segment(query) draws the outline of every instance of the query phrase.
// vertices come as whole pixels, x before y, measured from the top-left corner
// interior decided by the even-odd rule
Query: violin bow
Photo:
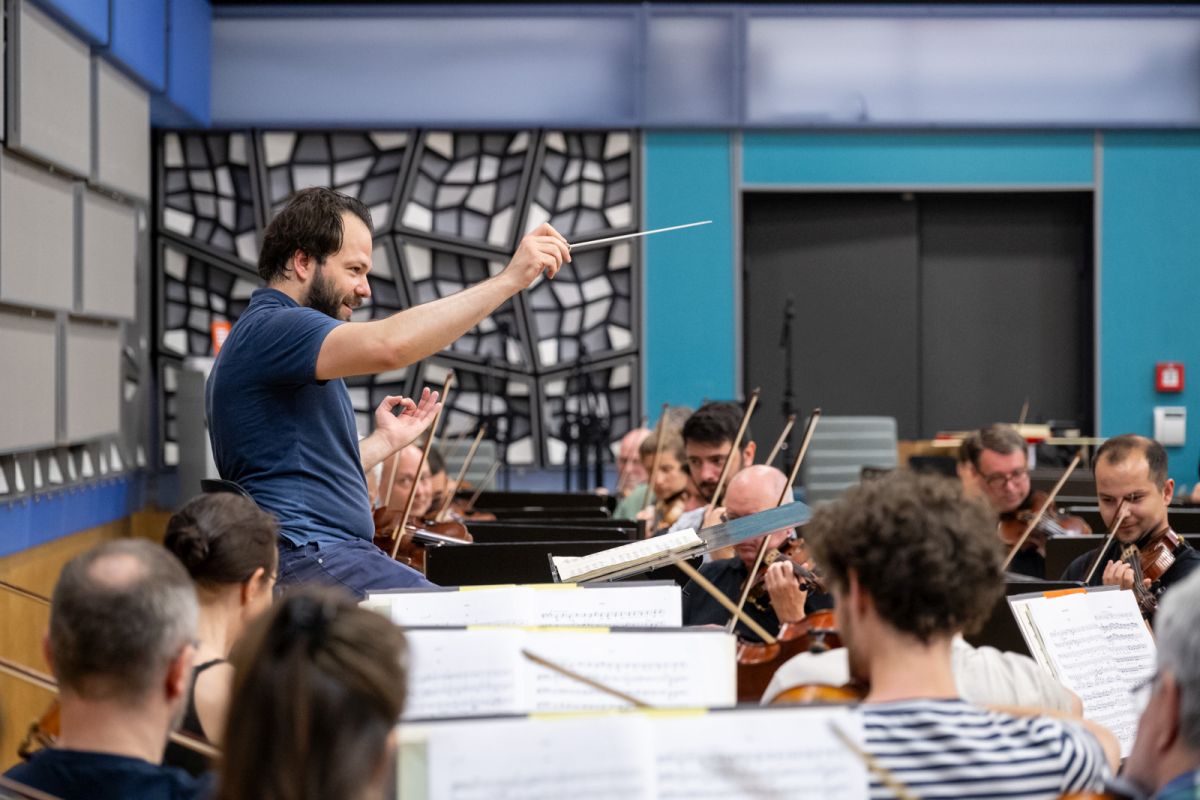
[[[717,486],[709,503],[709,508],[715,508],[719,506],[725,486],[730,474],[733,456],[740,452],[744,435],[758,402],[761,389],[756,387],[751,394],[730,451],[725,460],[719,477]]]
[[[795,461],[784,488],[781,493],[776,507],[782,506],[787,498],[791,496],[796,478],[801,464],[809,447],[822,412],[819,407],[813,409],[807,426]],[[750,571],[738,603],[736,607],[739,612],[743,609],[754,581],[753,579],[761,566],[767,552],[770,539],[769,535],[765,534],[758,550],[753,567]],[[736,623],[736,617],[731,617],[726,626],[727,633],[732,631]]]
[[[654,484],[654,478],[660,463],[665,441],[665,430],[667,414],[669,407],[669,403],[663,403],[661,413],[656,425],[655,434],[656,439],[655,446],[655,453],[651,463],[651,469],[648,475],[646,490],[644,494],[642,509],[652,506],[656,497],[652,488]]]
[[[781,433],[767,458],[763,463],[768,466],[771,466],[782,449],[794,425],[797,416],[793,413],[788,416],[784,427]]]
[[[572,670],[564,666],[533,653],[523,648],[521,653],[528,660],[567,678],[575,681],[634,706],[638,708],[647,709],[654,707],[630,695]]]
[[[454,378],[454,373],[451,369],[445,377],[440,397],[442,405],[437,411],[431,424],[413,480],[412,486],[401,518],[397,522],[391,533],[394,542],[389,556],[395,560],[404,537],[405,528],[412,509],[416,494],[416,486],[428,457],[442,413],[446,406],[449,390]]]
[[[0,672],[11,676],[44,690],[57,693],[58,685],[53,676],[41,672],[9,659],[0,657]],[[220,756],[220,750],[215,746],[192,735],[177,731],[172,731],[169,735],[170,741],[214,760]]]
[[[837,739],[866,766],[867,770],[873,774],[901,800],[921,800],[907,786],[900,781],[872,755],[864,750],[835,722],[831,720],[828,724]]]
[[[493,479],[500,466],[500,460],[494,459],[485,476],[482,480],[472,496],[466,508],[467,513],[473,512],[476,504],[489,482]]]
[[[768,632],[756,621],[735,604],[722,592],[697,570],[685,561],[675,557],[672,562],[702,589],[720,604],[733,614],[735,619],[742,622],[768,645],[776,644],[777,638]]]
[[[1128,514],[1125,504],[1125,500],[1123,498],[1118,506],[1116,515],[1103,544],[1097,552],[1096,556],[1087,573],[1083,580],[1085,586],[1089,584],[1104,555],[1108,550],[1114,539],[1117,531],[1125,518]]]
[[[451,490],[447,491],[441,507],[437,512],[434,518],[435,523],[443,521],[465,477],[479,446],[487,431],[487,425],[482,424],[469,449]]]
[[[1053,505],[1057,495],[1080,462],[1083,454],[1082,448],[1072,460],[1055,486],[1034,516],[1027,525],[1024,531],[1011,548],[1002,566],[1002,570],[1006,571],[1016,555],[1024,545],[1031,533],[1039,524],[1047,512]]]

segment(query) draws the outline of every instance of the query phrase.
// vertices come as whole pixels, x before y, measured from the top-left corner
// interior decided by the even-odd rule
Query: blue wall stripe
[[[712,218],[714,225],[645,240],[645,334],[646,409],[652,422],[658,417],[662,402],[696,406],[701,398],[732,399],[735,389],[735,340],[733,210],[731,202],[731,143],[727,133],[646,133],[645,138],[645,222],[650,229]]]
[[[4,556],[91,528],[125,518],[145,505],[146,477],[143,472],[136,472],[86,485],[54,490],[34,498],[24,498],[0,504],[0,556]]]
[[[1090,132],[988,133],[749,133],[744,134],[743,179],[748,184],[815,185],[845,184],[880,185],[1085,185],[1093,183],[1093,137]]]
[[[160,92],[166,90],[166,50],[167,28],[166,0],[111,0],[110,39],[108,53],[110,58],[121,63],[150,89]]]
[[[109,40],[109,0],[35,0],[36,4],[47,12],[57,20],[92,45],[101,46],[107,45]]]
[[[1152,435],[1154,405],[1189,405],[1186,447],[1168,449],[1171,477],[1190,486],[1197,482],[1197,463],[1200,458],[1200,385],[1200,315],[1197,302],[1200,297],[1200,223],[1200,132],[1127,133],[1105,133],[1103,147],[1101,306],[1101,375],[1102,379],[1101,434],[1107,436],[1130,432]],[[1186,374],[1185,392],[1177,394],[1157,394],[1154,388],[1154,362],[1169,360],[1184,362]]]
[[[167,99],[192,118],[192,125],[208,126],[210,121],[210,103],[212,62],[212,12],[209,0],[170,0],[167,49]]]

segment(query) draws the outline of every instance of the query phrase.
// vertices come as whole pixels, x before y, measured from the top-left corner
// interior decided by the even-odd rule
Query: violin
[[[430,519],[424,519],[414,523],[405,523],[403,534],[398,534],[402,540],[395,559],[425,573],[426,546],[457,545],[472,543],[473,539],[468,529],[462,522],[451,520],[440,522]],[[376,529],[374,544],[389,554],[395,543],[393,535],[402,512],[396,509],[378,508],[373,513]]]
[[[1045,557],[1047,537],[1092,535],[1093,531],[1085,520],[1077,516],[1064,514],[1054,507],[1051,496],[1040,490],[1030,493],[1030,508],[1001,514],[999,529],[1000,537],[1008,547],[1012,547],[1019,541],[1026,528],[1038,515],[1047,503],[1051,503],[1045,510],[1023,545],[1021,551],[1036,549],[1040,556]]]
[[[1164,528],[1122,548],[1120,560],[1129,565],[1133,571],[1133,592],[1143,616],[1149,618],[1157,611],[1158,596],[1152,589],[1153,585],[1174,565],[1176,554],[1181,548],[1186,546],[1177,534],[1168,527]],[[1150,581],[1150,587],[1146,586],[1146,581]]]
[[[836,626],[836,618],[833,609],[825,609],[808,614],[805,619],[797,623],[783,623],[775,644],[753,643],[740,639],[737,648],[737,685],[739,702],[757,702],[762,696],[778,668],[790,658],[804,652],[817,653],[843,646]]]

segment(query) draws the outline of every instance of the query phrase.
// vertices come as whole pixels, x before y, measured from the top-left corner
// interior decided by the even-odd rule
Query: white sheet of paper
[[[736,638],[723,632],[682,630],[667,632],[601,632],[540,630],[529,631],[525,646],[531,652],[659,708],[700,707],[728,707],[736,704]],[[620,700],[530,662],[533,711],[556,711],[619,708],[629,706]]]
[[[676,584],[651,583],[646,585],[616,583],[589,588],[567,585],[556,585],[545,587],[532,587],[535,618],[530,623],[539,626],[682,627],[682,597],[680,587]]]
[[[416,746],[424,750],[426,774],[407,778],[401,765],[399,800],[558,800],[566,797],[575,800],[653,800],[654,771],[649,730],[643,719],[636,716],[604,716],[583,718],[487,720],[441,723],[407,730],[402,726],[403,748]]]
[[[1108,658],[1129,688],[1138,684],[1153,674],[1157,668],[1157,651],[1155,642],[1143,619],[1132,590],[1116,591],[1093,591],[1086,594],[1088,605],[1109,645]]]
[[[478,716],[526,712],[530,704],[526,690],[526,660],[520,653],[525,631],[512,628],[482,630],[444,629],[407,630],[409,652],[408,693],[403,719],[432,719],[459,716]]]
[[[1110,645],[1098,623],[1085,594],[1079,593],[1050,598],[1037,598],[1020,602],[1028,604],[1028,613],[1036,626],[1050,662],[1045,664],[1058,679],[1082,699],[1084,717],[1109,728],[1120,741],[1122,757],[1129,755],[1136,731],[1137,718],[1128,689],[1132,684],[1130,679],[1119,674],[1111,660]]]
[[[838,707],[786,708],[738,710],[734,712],[670,716],[649,715],[653,731],[656,756],[657,797],[661,800],[761,800],[769,797],[792,800],[867,800],[870,782],[864,765],[833,734],[829,723],[835,723],[861,746],[864,738],[861,716],[856,709]]]
[[[533,590],[517,586],[499,586],[476,589],[409,591],[370,595],[365,603],[377,604],[386,603],[393,622],[402,627],[458,627],[470,625],[529,625],[534,615]]]
[[[690,528],[611,548],[585,556],[552,556],[553,561],[563,583],[582,576],[585,580],[591,573],[604,574],[623,566],[642,562],[663,554],[687,549],[704,544],[695,531]]]

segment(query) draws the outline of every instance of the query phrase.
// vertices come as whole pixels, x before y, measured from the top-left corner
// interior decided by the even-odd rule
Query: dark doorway
[[[896,417],[901,439],[930,438],[938,431],[974,427],[994,421],[1015,421],[1026,398],[1030,404],[1029,421],[1074,420],[1086,432],[1092,431],[1094,338],[1093,307],[1092,194],[1083,192],[1023,193],[748,193],[744,194],[743,261],[744,373],[746,389],[762,386],[763,395],[753,430],[761,447],[769,447],[782,428],[786,373],[782,337],[787,299],[793,299],[793,402],[801,421],[814,405],[833,415],[883,415]]]

